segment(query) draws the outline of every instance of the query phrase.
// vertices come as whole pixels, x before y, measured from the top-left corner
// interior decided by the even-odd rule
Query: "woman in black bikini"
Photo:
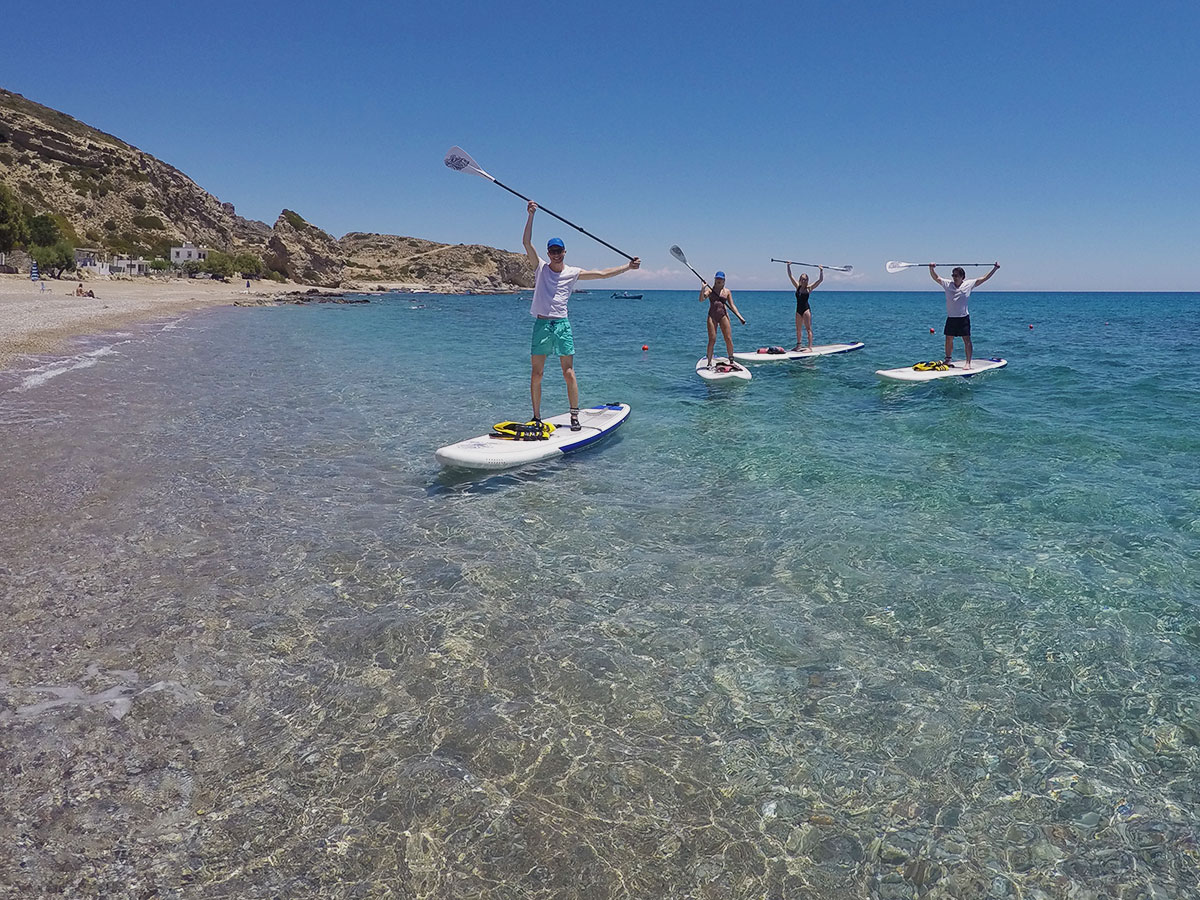
[[[730,364],[735,364],[732,345],[731,326],[727,308],[733,312],[744,326],[745,320],[734,305],[731,292],[725,287],[725,274],[719,270],[714,277],[714,283],[712,287],[705,285],[701,290],[699,297],[700,302],[708,300],[710,304],[707,319],[708,341],[707,349],[708,367],[712,368],[713,355],[718,327],[720,328],[728,351],[728,360]]]
[[[820,278],[810,286],[808,273],[801,274],[798,281],[792,274],[790,262],[787,267],[787,274],[794,287],[797,304],[796,309],[796,331],[797,343],[792,351],[812,350],[813,346],[812,317],[809,296],[823,281],[823,266],[819,266]],[[801,346],[802,342],[802,328],[807,330],[808,340],[807,348]]]

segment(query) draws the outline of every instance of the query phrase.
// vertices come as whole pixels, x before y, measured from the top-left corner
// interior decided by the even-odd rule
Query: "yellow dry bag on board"
[[[505,439],[526,441],[535,440],[547,440],[556,428],[553,424],[537,421],[531,421],[526,423],[510,422],[503,422],[495,424],[493,428],[492,436]]]

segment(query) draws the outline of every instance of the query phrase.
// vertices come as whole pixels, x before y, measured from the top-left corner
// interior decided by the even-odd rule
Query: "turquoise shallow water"
[[[483,479],[439,471],[432,449],[528,413],[528,299],[391,295],[367,305],[224,309],[85,343],[71,361],[0,373],[1,599],[11,625],[0,638],[0,748],[12,816],[0,824],[1,888],[25,895],[520,897],[1192,897],[1200,875],[1200,427],[1200,375],[1186,367],[1199,335],[1200,294],[1006,294],[984,288],[971,299],[976,355],[1009,358],[1009,368],[962,382],[907,386],[880,383],[873,371],[941,355],[941,294],[816,292],[817,342],[865,341],[858,353],[756,369],[751,384],[708,386],[692,370],[704,347],[704,308],[691,292],[646,292],[643,301],[613,301],[601,290],[571,300],[583,402],[629,401],[632,419],[604,446],[553,462]],[[791,294],[738,292],[737,349],[794,342]],[[562,379],[551,363],[542,411],[566,409]]]

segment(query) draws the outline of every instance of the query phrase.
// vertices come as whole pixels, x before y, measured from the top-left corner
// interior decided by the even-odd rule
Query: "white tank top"
[[[539,258],[539,265],[536,272],[534,293],[530,309],[530,315],[558,318],[567,318],[567,303],[582,269],[565,265],[561,273],[555,272],[546,261]]]
[[[963,317],[968,315],[968,299],[978,279],[965,279],[960,286],[956,286],[952,279],[938,279],[945,289],[947,317]]]

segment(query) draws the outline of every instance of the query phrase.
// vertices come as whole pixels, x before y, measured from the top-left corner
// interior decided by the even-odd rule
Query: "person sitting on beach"
[[[537,203],[530,200],[527,208],[528,216],[523,235],[523,243],[530,265],[535,268],[535,286],[529,314],[535,317],[531,346],[531,395],[534,422],[540,422],[541,387],[547,355],[558,354],[567,389],[570,408],[570,428],[575,431],[580,430],[578,387],[573,365],[574,346],[571,326],[567,316],[567,303],[577,281],[608,278],[640,267],[640,258],[634,258],[624,265],[601,270],[587,270],[565,265],[565,243],[559,238],[551,238],[547,244],[548,262],[540,258],[532,243],[532,229]]]
[[[718,326],[724,338],[728,354],[728,361],[734,364],[734,355],[731,332],[731,324],[727,309],[732,310],[744,326],[746,322],[734,304],[731,291],[725,287],[725,272],[716,271],[712,287],[704,284],[699,295],[699,301],[709,300],[710,305],[707,318],[708,342],[707,347],[708,369],[712,367],[717,332]]]
[[[961,267],[955,267],[952,271],[952,279],[948,280],[939,277],[936,272],[936,264],[929,264],[929,271],[932,279],[945,289],[947,317],[944,329],[945,341],[945,363],[950,364],[952,355],[954,336],[962,337],[964,343],[966,368],[971,368],[973,351],[968,306],[968,299],[973,289],[990,279],[999,268],[999,263],[995,262],[992,270],[981,278],[965,280],[965,270]]]
[[[94,290],[90,289],[83,295],[90,298],[96,298]]]
[[[75,291],[75,296],[81,297],[85,296],[82,283],[79,283]]]
[[[798,281],[792,274],[790,261],[787,265],[787,274],[795,289],[796,303],[796,317],[795,321],[797,341],[793,351],[812,350],[813,346],[812,317],[809,296],[823,281],[823,266],[818,266],[820,276],[816,282],[810,285],[808,273],[800,274]],[[806,329],[808,337],[807,348],[802,347],[802,329]]]

